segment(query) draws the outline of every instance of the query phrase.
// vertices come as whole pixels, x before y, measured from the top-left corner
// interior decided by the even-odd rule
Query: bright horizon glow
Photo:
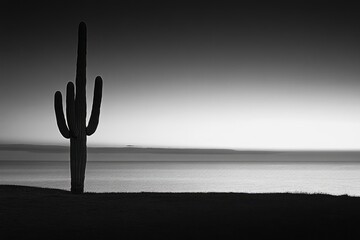
[[[110,81],[104,89],[104,99],[102,105],[99,128],[94,135],[88,138],[88,146],[122,146],[129,145],[151,147],[206,148],[285,150],[360,150],[360,137],[360,114],[356,90],[328,87],[323,87],[320,94],[317,90],[298,86],[282,90],[279,84],[267,87],[265,91],[260,91],[250,85],[241,87],[234,84],[232,88],[221,88],[221,85],[209,82],[207,86],[200,87],[194,84],[189,88],[178,86],[171,92],[162,92],[160,86],[151,86],[139,87],[129,92],[125,89],[117,91]],[[1,137],[1,142],[16,143],[57,144],[68,145],[68,140],[63,138],[57,129],[52,102],[46,104],[42,103],[34,104],[35,108],[30,108],[16,113],[16,118],[6,118],[9,127],[4,131]],[[90,84],[88,91],[88,115],[90,111],[92,96]],[[25,117],[31,120],[31,127],[22,123]],[[334,99],[330,98],[335,92],[342,97]],[[142,98],[135,97],[134,92],[142,96]],[[298,92],[306,92],[306,98]],[[260,96],[266,96],[266,101]]]

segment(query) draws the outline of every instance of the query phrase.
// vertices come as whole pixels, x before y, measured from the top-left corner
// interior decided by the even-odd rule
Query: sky
[[[59,90],[65,95],[66,83],[75,79],[77,28],[80,21],[84,21],[88,27],[87,83],[88,117],[91,110],[94,80],[99,74],[104,80],[103,97],[99,127],[88,140],[89,146],[117,146],[130,145],[166,147],[257,149],[295,149],[360,150],[360,30],[358,8],[342,1],[335,2],[327,1],[243,1],[235,5],[222,1],[197,4],[193,1],[144,2],[138,1],[34,1],[2,1],[0,25],[1,36],[0,41],[0,143],[50,144],[69,145],[68,140],[63,138],[57,129],[53,104],[54,93]]]

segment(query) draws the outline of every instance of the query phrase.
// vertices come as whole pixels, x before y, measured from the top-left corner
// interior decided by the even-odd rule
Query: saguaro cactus
[[[86,124],[86,43],[86,26],[84,22],[79,23],[78,36],[78,49],[76,75],[76,96],[74,92],[74,84],[68,81],[66,93],[66,121],[64,116],[62,102],[62,95],[60,91],[55,92],[54,103],[57,124],[60,132],[65,138],[70,139],[70,160],[71,182],[71,193],[83,193],[84,189],[85,172],[87,157],[87,147],[86,145],[87,137],[93,134],[96,130],[99,120],[102,92],[102,80],[100,76],[96,77],[94,91],[93,104],[90,118],[87,127]]]

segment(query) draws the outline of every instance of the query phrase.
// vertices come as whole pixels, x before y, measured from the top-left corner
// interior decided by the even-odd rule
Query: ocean
[[[356,162],[360,154],[337,153],[327,157],[322,155],[302,155],[298,153],[274,154],[250,154],[246,157],[240,154],[227,155],[215,154],[209,156],[198,154],[125,154],[117,153],[107,159],[102,155],[102,161],[97,161],[101,155],[90,154],[86,169],[85,192],[237,192],[260,193],[278,192],[307,193],[323,193],[337,195],[347,194],[354,196],[360,196],[360,162]],[[0,184],[11,184],[63,189],[70,189],[70,165],[68,161],[44,160],[40,161],[28,160],[8,160],[0,159]]]

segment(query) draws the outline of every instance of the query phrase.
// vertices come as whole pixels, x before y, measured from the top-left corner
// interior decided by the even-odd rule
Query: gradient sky
[[[57,130],[53,105],[53,94],[58,90],[65,94],[66,82],[74,81],[76,60],[77,28],[80,21],[85,21],[88,27],[88,66],[87,70],[88,114],[91,108],[94,79],[98,74],[104,78],[104,88],[100,122],[97,132],[87,140],[90,145],[108,145],[113,146],[130,144],[148,146],[235,148],[246,149],[360,149],[360,22],[359,9],[344,3],[330,3],[326,1],[289,1],[265,3],[259,1],[243,2],[237,5],[226,4],[222,1],[202,5],[183,1],[163,3],[132,1],[119,3],[103,1],[70,2],[62,1],[3,1],[1,6],[0,71],[1,80],[0,95],[0,143],[69,144]]]

